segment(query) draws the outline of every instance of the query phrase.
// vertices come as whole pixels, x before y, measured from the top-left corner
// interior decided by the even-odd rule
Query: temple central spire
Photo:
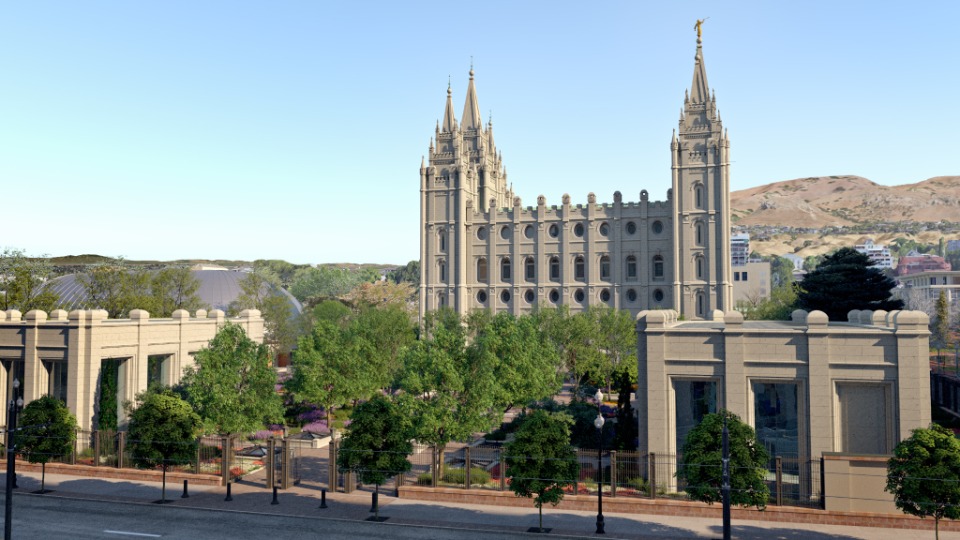
[[[464,109],[461,121],[461,128],[465,130],[470,129],[482,130],[482,119],[478,102],[474,81],[474,71],[471,66],[469,81]]]

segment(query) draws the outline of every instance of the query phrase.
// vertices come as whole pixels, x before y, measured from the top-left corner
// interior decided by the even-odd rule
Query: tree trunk
[[[939,540],[939,520],[940,519],[935,516],[934,518],[935,522],[935,540]]]
[[[46,492],[45,487],[45,467],[46,461],[41,464],[42,469],[41,482],[41,488],[40,493],[42,494]]]
[[[380,484],[378,482],[375,487],[376,498],[377,500],[377,504],[375,507],[375,522],[379,522],[379,488]]]
[[[538,504],[539,518],[539,532],[541,533],[543,532],[542,519],[542,504]]]

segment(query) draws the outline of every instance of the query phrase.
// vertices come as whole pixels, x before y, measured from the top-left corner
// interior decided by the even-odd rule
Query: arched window
[[[576,256],[574,263],[574,279],[580,281],[585,281],[585,264],[583,256]]]
[[[704,224],[698,220],[695,225],[695,241],[696,245],[700,246],[704,245]]]
[[[437,306],[442,307],[446,305],[446,299],[445,294],[441,292],[437,294]]]
[[[511,264],[509,258],[506,257],[502,259],[501,266],[501,281],[511,281]]]
[[[696,274],[696,279],[704,279],[704,259],[702,256],[698,256],[695,258]]]
[[[698,291],[696,298],[696,313],[698,317],[705,317],[705,297],[703,291]]]
[[[439,281],[444,282],[446,282],[446,266],[444,261],[440,261],[438,264],[438,271]]]
[[[447,250],[446,246],[446,233],[444,230],[440,230],[438,234],[439,251],[444,252]]]
[[[600,278],[604,280],[610,280],[610,257],[604,254],[600,259]]]
[[[487,262],[486,258],[481,257],[477,261],[477,281],[482,283],[486,283],[488,279],[488,271]]]
[[[637,278],[637,268],[636,257],[631,255],[626,258],[626,275],[627,279],[634,280]]]
[[[695,208],[702,209],[704,200],[703,185],[699,184],[694,187],[694,196]]]
[[[560,281],[560,261],[558,257],[554,256],[555,257],[551,257],[549,265],[549,275],[551,280],[556,281]]]
[[[653,259],[653,275],[654,279],[664,279],[664,261],[662,256],[656,255]]]
[[[524,264],[525,272],[525,279],[528,281],[535,281],[535,265],[533,257],[526,258]]]

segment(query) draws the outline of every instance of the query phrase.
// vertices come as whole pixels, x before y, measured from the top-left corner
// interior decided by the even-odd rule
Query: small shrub
[[[640,492],[648,492],[648,485],[647,480],[641,477],[637,477],[632,479],[628,480],[627,485],[632,488]]]
[[[431,473],[423,473],[418,475],[416,481],[416,485],[423,486],[431,486],[433,478]]]
[[[461,468],[449,468],[444,473],[442,481],[446,483],[457,484],[465,484],[465,469]],[[484,484],[490,481],[490,473],[483,469],[478,467],[471,467],[471,484]]]

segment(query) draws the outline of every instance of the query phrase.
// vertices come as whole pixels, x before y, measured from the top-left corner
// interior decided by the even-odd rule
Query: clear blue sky
[[[958,74],[956,33],[960,12],[956,2],[496,2],[353,2],[129,1],[51,2],[33,0],[8,4],[0,21],[0,245],[51,255],[94,253],[138,259],[209,258],[278,258],[300,263],[349,262],[404,263],[418,256],[419,165],[443,108],[449,74],[459,119],[472,55],[483,117],[492,112],[496,139],[516,191],[529,206],[540,193],[556,205],[564,192],[584,203],[590,190],[606,202],[617,189],[634,201],[642,188],[662,200],[669,185],[669,140],[692,77],[696,18],[709,17],[704,26],[704,53],[709,79],[732,142],[732,190],[805,176],[856,174],[888,186],[959,173],[956,147]]]

